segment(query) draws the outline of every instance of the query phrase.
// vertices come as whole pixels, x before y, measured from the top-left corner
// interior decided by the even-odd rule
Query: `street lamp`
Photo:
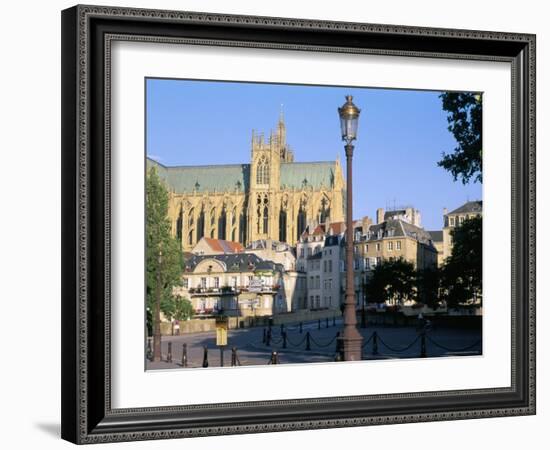
[[[363,338],[357,329],[357,324],[355,294],[354,290],[353,239],[352,184],[352,159],[354,147],[352,143],[357,137],[358,119],[361,111],[352,102],[353,97],[349,94],[346,98],[346,103],[338,109],[340,119],[342,139],[345,143],[346,165],[347,172],[346,187],[346,269],[346,289],[344,315],[344,327],[343,334],[341,338],[344,357],[344,361],[354,361],[361,360],[362,352],[362,342]]]

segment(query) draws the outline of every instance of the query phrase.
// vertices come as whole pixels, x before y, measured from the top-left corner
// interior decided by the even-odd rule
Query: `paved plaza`
[[[242,366],[253,365],[264,365],[270,362],[273,350],[277,352],[279,364],[326,362],[335,361],[337,340],[337,332],[341,334],[343,325],[341,319],[334,322],[331,318],[328,322],[322,320],[320,330],[318,321],[303,324],[301,332],[299,324],[288,325],[284,327],[286,334],[286,349],[280,326],[272,326],[269,346],[264,341],[264,333],[268,334],[268,328],[260,327],[228,330],[228,343],[224,351],[224,366],[231,366],[232,347],[237,349],[237,364]],[[402,327],[369,325],[363,329],[359,329],[364,338],[363,351],[363,359],[420,358],[422,351],[422,335],[416,327]],[[147,369],[161,369],[182,368],[182,354],[185,343],[187,350],[187,368],[203,367],[205,346],[207,350],[208,367],[220,367],[220,348],[216,346],[216,332],[204,332],[177,336],[162,336],[162,362],[153,363],[147,360]],[[481,354],[481,330],[437,327],[426,331],[425,340],[425,357],[469,356]],[[169,342],[171,344],[172,362],[167,362]],[[306,347],[309,339],[309,351]]]

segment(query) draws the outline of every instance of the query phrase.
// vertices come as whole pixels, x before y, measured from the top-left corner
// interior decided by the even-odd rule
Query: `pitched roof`
[[[341,222],[336,222],[330,223],[329,228],[330,229],[332,229],[333,234],[337,235],[338,234],[343,233],[345,230],[345,222],[343,221]]]
[[[264,260],[253,254],[225,254],[223,255],[193,255],[189,258],[185,260],[184,272],[192,272],[201,261],[208,259],[213,259],[224,263],[227,269],[227,272],[234,273],[264,270],[282,271],[285,268],[281,265],[268,260]]]
[[[173,191],[179,193],[195,191],[199,192],[248,191],[250,184],[250,164],[207,165],[203,166],[167,166],[147,157],[147,170],[151,167],[156,167],[159,176],[168,186]],[[301,189],[305,186],[316,188],[333,186],[336,167],[336,162],[330,161],[323,161],[319,162],[300,162],[280,163],[280,187]]]
[[[202,239],[209,245],[212,250],[225,253],[239,253],[245,250],[243,246],[239,243],[225,240],[203,237]]]
[[[432,231],[428,231],[434,242],[442,242],[443,240],[443,231],[441,230],[434,230]]]
[[[295,188],[300,189],[305,186],[310,186],[316,188],[323,186],[328,187],[332,187],[334,183],[334,179],[336,170],[336,162],[332,161],[324,161],[320,162],[303,162],[281,163],[280,168],[280,187]]]
[[[250,175],[250,165],[246,164],[217,165],[195,166],[173,166],[167,167],[147,157],[147,170],[153,166],[157,168],[157,172],[159,176],[167,185],[172,190],[178,193],[198,191],[199,192],[210,191],[244,191],[248,190]]]
[[[428,246],[433,246],[433,239],[429,232],[421,228],[400,219],[390,219],[378,224],[374,224],[370,225],[369,230],[371,234],[368,240],[373,241],[378,239],[379,230],[383,237],[410,237],[419,241],[419,242]],[[393,229],[393,235],[389,236],[389,231]]]
[[[481,213],[482,211],[482,201],[469,201],[464,204],[456,209],[447,214],[455,214],[466,213],[470,212]]]

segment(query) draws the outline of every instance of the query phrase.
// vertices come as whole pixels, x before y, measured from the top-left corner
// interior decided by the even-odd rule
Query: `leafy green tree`
[[[476,93],[467,93],[447,92],[440,95],[443,110],[447,112],[448,129],[453,135],[457,143],[453,153],[443,155],[442,160],[438,162],[438,166],[442,167],[453,175],[455,181],[460,178],[464,185],[472,179],[476,182],[482,182],[482,102],[481,95]]]
[[[193,310],[192,303],[188,299],[179,296],[175,296],[168,306],[163,312],[165,315],[171,319],[180,320],[186,320],[193,316]]]
[[[451,255],[445,262],[442,272],[442,286],[444,293],[444,297],[448,305],[452,307],[474,301],[481,301],[482,295],[482,217],[474,217],[466,220],[459,226],[453,229],[451,233],[453,244]]]
[[[366,287],[366,291],[367,299],[372,302],[381,301],[381,302],[390,301],[401,304],[408,299],[413,299],[415,295],[415,272],[413,264],[401,258],[385,260],[374,268],[368,281]]]
[[[425,304],[433,309],[437,309],[439,307],[441,298],[441,269],[437,267],[428,267],[417,271],[416,275],[417,295],[417,300]]]
[[[161,311],[169,317],[174,309],[175,298],[173,294],[173,288],[179,284],[183,266],[183,255],[177,239],[171,236],[171,225],[167,215],[169,196],[168,191],[160,179],[154,166],[148,171],[146,183],[146,251],[147,283],[147,307],[152,313],[153,340],[154,344],[153,353],[153,361],[161,361],[161,342],[160,317]]]

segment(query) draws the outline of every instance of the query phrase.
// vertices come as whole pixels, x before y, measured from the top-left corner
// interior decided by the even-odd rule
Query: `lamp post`
[[[344,361],[354,361],[361,360],[362,351],[362,337],[357,328],[356,306],[354,289],[353,238],[352,183],[352,160],[354,147],[352,143],[357,137],[358,120],[360,111],[352,102],[353,97],[349,94],[346,98],[346,103],[338,109],[340,119],[342,139],[345,143],[346,165],[347,174],[346,185],[346,276],[346,289],[344,315],[344,327],[343,334],[341,338],[343,351]]]
[[[361,292],[362,298],[361,319],[361,328],[366,328],[366,312],[365,308],[366,298],[366,285],[367,287],[366,278],[366,271],[363,270],[361,273],[362,293]]]

